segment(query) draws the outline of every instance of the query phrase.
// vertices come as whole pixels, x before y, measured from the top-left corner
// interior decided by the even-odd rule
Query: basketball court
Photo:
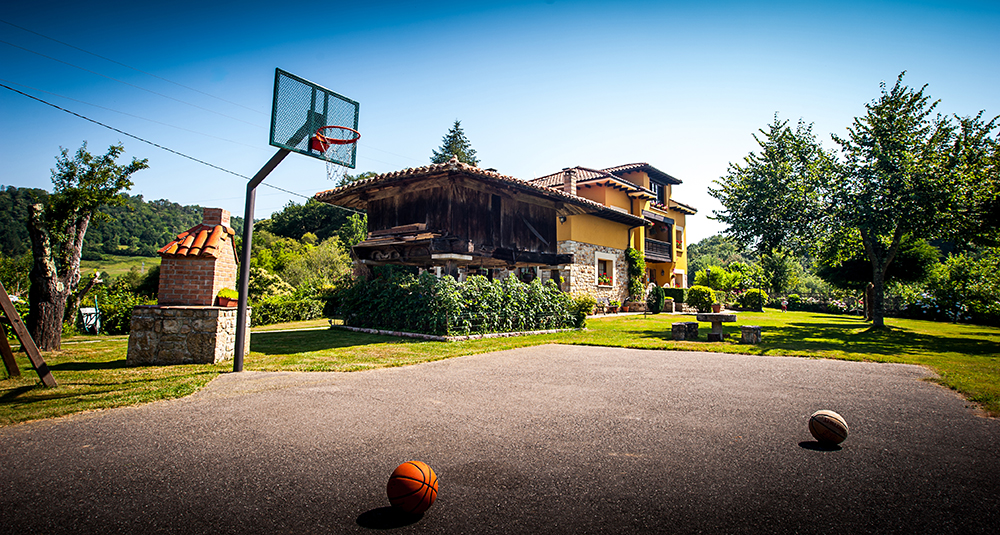
[[[204,390],[188,398],[26,424],[0,430],[0,533],[361,533],[388,529],[407,533],[994,533],[1000,519],[999,421],[978,416],[957,394],[924,380],[930,372],[914,366],[806,359],[551,345],[446,360],[407,367],[348,373],[230,373],[219,377]],[[437,502],[420,518],[399,517],[388,508],[385,483],[395,466],[412,459],[427,462],[441,479]],[[836,410],[849,422],[851,434],[838,450],[820,447],[807,432],[808,415],[821,408]]]

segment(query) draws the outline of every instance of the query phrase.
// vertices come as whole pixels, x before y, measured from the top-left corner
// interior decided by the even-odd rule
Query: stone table
[[[723,341],[723,322],[737,322],[737,317],[735,313],[698,313],[695,318],[700,322],[711,322],[712,326],[711,331],[708,335],[708,342],[719,341]]]

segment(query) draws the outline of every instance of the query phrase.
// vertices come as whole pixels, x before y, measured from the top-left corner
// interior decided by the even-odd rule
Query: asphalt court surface
[[[925,380],[933,374],[915,366],[793,358],[551,345],[444,360],[415,366],[350,373],[231,373],[220,376],[200,393],[181,399],[0,428],[0,533],[634,533],[995,533],[1000,521],[1000,421],[982,416],[957,394]],[[441,477],[438,501],[422,517],[404,517],[388,508],[384,484],[397,464],[413,459],[426,461]],[[818,408],[836,410],[849,422],[851,435],[840,449],[822,449],[807,432],[807,417]]]

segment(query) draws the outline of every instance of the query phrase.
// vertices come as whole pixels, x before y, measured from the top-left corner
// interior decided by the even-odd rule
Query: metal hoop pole
[[[249,277],[250,258],[251,252],[256,188],[290,152],[288,149],[279,149],[275,154],[258,172],[247,185],[247,189],[244,222],[242,256],[240,263],[240,272],[237,325],[234,360],[234,372],[243,372],[244,354],[244,349],[248,327],[246,318],[248,305]]]

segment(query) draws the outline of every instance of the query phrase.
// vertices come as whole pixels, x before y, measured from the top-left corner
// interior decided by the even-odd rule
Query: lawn
[[[95,269],[114,277],[120,276],[130,271],[134,267],[140,270],[143,274],[153,267],[160,265],[161,257],[119,256],[121,255],[105,255],[105,260],[82,260],[80,271],[85,278],[89,274],[93,273]]]
[[[604,316],[590,319],[587,330],[534,336],[449,342],[432,342],[322,328],[327,320],[255,328],[251,340],[251,353],[245,358],[244,369],[262,371],[355,371],[428,362],[447,358],[549,343],[608,346],[629,348],[687,350],[902,363],[923,365],[939,373],[938,383],[961,393],[994,416],[1000,416],[1000,328],[893,319],[887,319],[888,331],[873,330],[857,317],[795,312],[783,313],[771,311],[760,313],[739,313],[740,324],[762,325],[764,336],[762,344],[750,346],[738,344],[739,325],[726,325],[726,342],[714,343],[670,340],[670,322],[694,320],[692,316]],[[219,374],[232,370],[232,364],[125,367],[127,340],[122,337],[85,337],[67,340],[63,351],[44,354],[59,385],[56,389],[42,389],[25,356],[17,355],[23,376],[0,380],[0,426],[88,410],[123,406],[185,396],[198,390]],[[703,341],[710,325],[701,323],[701,337]],[[287,331],[293,327],[313,330]]]

